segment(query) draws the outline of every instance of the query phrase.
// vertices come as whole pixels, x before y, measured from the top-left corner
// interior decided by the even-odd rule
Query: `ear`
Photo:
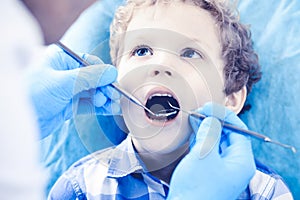
[[[236,113],[237,114],[241,111],[243,107],[246,100],[247,94],[247,89],[245,85],[242,89],[237,92],[231,94],[226,97],[226,99],[225,106],[229,109]]]

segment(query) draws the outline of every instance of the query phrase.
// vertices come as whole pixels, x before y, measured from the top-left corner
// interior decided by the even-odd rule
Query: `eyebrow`
[[[203,55],[205,57],[210,59],[210,57],[208,53],[207,52],[211,51],[211,48],[207,43],[203,42],[196,38],[189,38],[189,40],[185,42],[185,45],[193,44],[194,45],[190,47],[193,47],[200,51]],[[195,45],[196,43],[196,47]]]
[[[145,37],[142,35],[133,35],[135,36],[126,37],[125,35],[124,41],[125,43],[123,44],[125,44],[131,48],[132,47],[136,46],[138,44],[142,43],[149,44],[149,42],[146,37]],[[126,41],[129,39],[130,42]]]
[[[200,45],[198,46],[203,49],[202,46],[204,46],[209,50],[211,50],[211,47],[206,43],[202,41],[201,41],[197,38],[190,38],[190,41],[194,42]],[[205,48],[204,50],[206,50]]]

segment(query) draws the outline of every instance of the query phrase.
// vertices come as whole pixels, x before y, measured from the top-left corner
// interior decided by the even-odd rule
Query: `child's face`
[[[148,114],[141,108],[131,103],[126,100],[122,101],[122,108],[125,121],[133,137],[134,144],[139,151],[167,153],[173,151],[187,142],[191,134],[187,114],[170,109],[169,102],[174,106],[187,110],[197,109],[207,102],[212,101],[223,104],[225,100],[224,90],[223,63],[221,56],[221,46],[218,35],[218,31],[214,21],[210,14],[198,7],[178,2],[166,5],[160,4],[154,6],[137,9],[134,13],[129,25],[123,41],[122,52],[118,66],[119,72],[119,82],[125,89],[133,94],[150,109],[157,112],[161,108],[169,109],[172,112],[168,118],[162,120],[154,117]]]

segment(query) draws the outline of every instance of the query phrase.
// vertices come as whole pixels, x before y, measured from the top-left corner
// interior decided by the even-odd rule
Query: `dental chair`
[[[268,136],[274,140],[295,146],[298,151],[295,155],[291,150],[272,144],[253,139],[253,146],[255,157],[260,161],[271,168],[283,177],[293,193],[295,199],[300,199],[300,159],[299,155],[300,149],[300,60],[300,0],[272,0],[268,1],[254,0],[242,0],[239,4],[241,19],[245,24],[250,24],[255,48],[259,56],[263,74],[261,81],[255,85],[247,100],[247,104],[251,104],[251,110],[240,116],[250,129]],[[101,116],[75,116],[74,119],[67,121],[61,129],[41,141],[42,161],[49,175],[47,193],[56,180],[73,162],[86,155],[97,150],[117,144],[126,137],[126,129],[120,116],[109,117]],[[109,36],[109,26],[116,8],[121,4],[123,0],[100,0],[84,12],[65,34],[62,40],[65,44],[75,51],[97,55],[106,63],[110,63],[108,40]],[[104,135],[103,131],[112,133]]]

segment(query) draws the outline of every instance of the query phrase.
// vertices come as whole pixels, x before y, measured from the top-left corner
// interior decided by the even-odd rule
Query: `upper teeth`
[[[172,95],[168,94],[161,94],[157,93],[152,95],[148,98],[152,99],[151,98],[156,96],[167,97],[174,97]]]

